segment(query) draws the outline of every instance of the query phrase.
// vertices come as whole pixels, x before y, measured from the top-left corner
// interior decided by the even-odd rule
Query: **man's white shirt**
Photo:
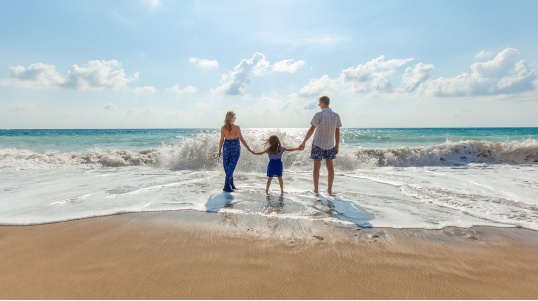
[[[335,113],[329,108],[323,108],[322,110],[314,115],[310,124],[316,127],[312,144],[324,150],[329,150],[334,148],[335,131],[337,127],[338,128],[342,127],[341,121],[339,115]]]

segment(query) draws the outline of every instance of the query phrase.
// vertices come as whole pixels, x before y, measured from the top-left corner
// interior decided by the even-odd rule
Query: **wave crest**
[[[40,153],[12,148],[0,149],[0,169],[39,169],[84,168],[140,166],[177,170],[210,170],[221,168],[221,160],[218,156],[219,135],[202,133],[193,138],[184,138],[179,142],[163,145],[159,148],[154,148],[142,151],[121,150],[103,151],[96,148],[85,153],[72,153],[52,152]],[[474,162],[503,162],[517,164],[538,164],[538,141],[531,139],[523,141],[495,142],[469,140],[456,142],[447,142],[427,147],[371,148],[353,146],[342,143],[334,166],[339,170],[349,170],[388,166],[400,167],[442,165],[463,165]],[[304,151],[286,153],[283,157],[283,162],[286,169],[300,171],[312,169],[309,148]],[[268,162],[266,156],[256,156],[243,149],[237,168],[241,171],[257,171],[264,172]],[[252,149],[259,151],[263,149],[263,142],[259,136],[245,135],[245,139]],[[288,147],[297,147],[301,140],[294,136],[288,136],[284,133],[278,133],[283,144]]]
[[[466,141],[452,142],[448,141],[442,144],[427,147],[411,148],[407,147],[395,148],[357,148],[356,153],[358,160],[367,166],[397,166],[401,167],[410,166],[449,165],[459,165],[474,162],[503,162],[519,164],[533,164],[538,163],[538,142],[532,138],[522,142],[516,141],[499,143],[495,142],[467,140]]]

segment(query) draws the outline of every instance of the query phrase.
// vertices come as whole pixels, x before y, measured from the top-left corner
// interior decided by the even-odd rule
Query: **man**
[[[320,169],[322,160],[325,160],[328,173],[328,187],[327,192],[332,195],[332,186],[334,178],[334,172],[333,161],[338,153],[341,122],[339,115],[335,113],[329,108],[330,100],[328,96],[322,96],[319,100],[319,105],[321,109],[321,112],[316,113],[312,119],[311,126],[306,135],[305,139],[299,147],[302,151],[305,147],[305,144],[314,133],[314,135],[310,158],[314,160],[313,180],[314,182],[314,192],[318,193],[318,186]]]

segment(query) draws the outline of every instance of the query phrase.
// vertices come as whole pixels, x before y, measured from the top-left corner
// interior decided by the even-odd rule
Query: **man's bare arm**
[[[340,128],[336,128],[335,133],[335,154],[338,154],[339,145],[340,133]]]
[[[304,150],[306,142],[307,142],[314,132],[316,127],[313,124],[308,131],[303,142],[302,143],[297,149]]]

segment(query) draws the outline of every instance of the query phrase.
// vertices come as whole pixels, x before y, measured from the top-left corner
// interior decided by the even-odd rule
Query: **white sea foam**
[[[176,170],[214,170],[220,168],[221,160],[217,157],[218,152],[219,134],[199,134],[194,138],[186,138],[179,142],[164,144],[159,148],[154,148],[142,151],[121,150],[103,151],[97,148],[85,153],[69,152],[52,152],[40,153],[12,148],[0,149],[0,169],[54,169],[63,168],[68,169],[79,168],[83,169],[103,167],[150,166],[154,168]],[[401,167],[420,166],[450,166],[481,162],[487,163],[500,162],[519,164],[538,164],[538,141],[531,139],[522,142],[516,141],[502,143],[496,142],[465,140],[467,141],[449,142],[433,146],[413,148],[408,147],[392,148],[369,148],[343,144],[340,148],[339,156],[335,162],[336,168],[340,170],[353,170],[361,168],[389,166]],[[287,153],[283,160],[286,169],[303,170],[310,166],[309,151]],[[243,149],[237,169],[243,171],[264,171],[265,161]],[[286,147],[297,147],[300,143],[300,139],[288,136],[280,131],[279,136]],[[250,146],[257,150],[263,150],[263,143],[258,134],[245,137]]]
[[[538,177],[538,166],[534,165],[518,166],[503,164],[471,164],[461,167],[450,167],[446,166],[430,167],[384,168],[358,171],[347,176],[366,179],[398,188],[402,194],[439,206],[456,210],[464,214],[496,222],[538,230],[538,181],[534,180]]]
[[[265,177],[258,173],[239,173],[235,176],[241,191],[231,194],[222,192],[220,188],[224,176],[222,172],[206,171],[168,171],[156,173],[146,168],[127,168],[121,171],[89,170],[11,171],[0,173],[0,189],[4,206],[0,214],[0,224],[9,225],[39,224],[129,212],[166,211],[187,210],[241,214],[257,214],[276,218],[320,220],[364,227],[403,227],[440,228],[449,225],[461,226],[484,225],[510,226],[510,223],[501,223],[475,217],[451,208],[440,207],[402,193],[398,188],[370,181],[344,176],[337,177],[335,188],[341,191],[335,196],[322,195],[318,197],[311,192],[311,176],[307,173],[285,173],[286,192],[279,203],[279,193],[267,198],[265,194]]]
[[[224,176],[218,153],[219,135],[206,133],[142,151],[92,149],[86,152],[50,152],[40,153],[13,148],[0,148],[0,198],[4,207],[0,211],[0,224],[7,225],[39,224],[129,212],[192,210],[210,212],[225,212],[237,214],[256,214],[278,218],[320,220],[364,227],[425,228],[436,229],[451,226],[469,227],[474,225],[515,226],[538,230],[538,144],[536,140],[497,142],[467,140],[422,147],[367,148],[343,143],[335,163],[337,171],[334,190],[338,192],[335,196],[322,195],[318,197],[308,191],[312,190],[311,174],[312,164],[308,151],[286,153],[283,158],[285,172],[284,177],[286,193],[280,202],[277,195],[266,199],[264,174],[267,164],[267,156],[255,156],[243,150],[236,172],[236,181],[242,190],[233,194],[221,193]],[[244,134],[252,149],[263,150],[263,138],[272,131],[271,130]],[[297,147],[300,143],[303,135],[277,131],[285,147]],[[326,179],[322,176],[322,190]]]

